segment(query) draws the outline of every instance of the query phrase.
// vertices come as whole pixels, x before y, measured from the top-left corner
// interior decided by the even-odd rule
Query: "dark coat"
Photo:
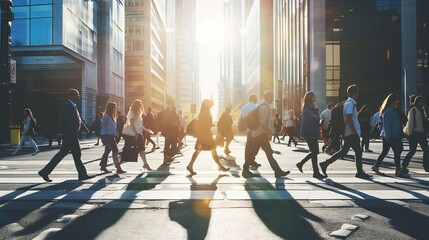
[[[305,105],[302,111],[301,128],[301,132],[300,130],[301,135],[304,139],[311,140],[315,140],[319,139],[319,133],[320,121],[319,112],[317,108],[310,104],[306,104],[308,105]]]
[[[80,129],[82,122],[78,110],[74,108],[74,106],[67,100],[60,108],[59,114],[58,125],[58,129],[57,133],[63,135],[63,138],[70,139],[78,139],[78,133]]]

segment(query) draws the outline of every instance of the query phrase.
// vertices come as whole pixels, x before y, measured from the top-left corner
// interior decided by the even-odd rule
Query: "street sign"
[[[11,79],[10,77],[10,82],[16,84],[16,62],[15,60],[11,60],[10,71]]]

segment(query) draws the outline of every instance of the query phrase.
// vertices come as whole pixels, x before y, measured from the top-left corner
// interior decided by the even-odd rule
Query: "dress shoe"
[[[410,174],[408,173],[402,172],[404,171],[396,170],[395,173],[395,177],[406,178],[410,178]]]
[[[46,182],[52,182],[52,181],[48,176],[48,174],[45,174],[40,171],[39,170],[38,175],[43,178]]]
[[[319,163],[319,165],[324,176],[327,177],[329,176],[327,174],[326,171],[329,164],[326,163],[326,162],[323,162]]]
[[[256,177],[260,177],[260,175],[256,174],[255,174],[251,172],[247,169],[248,170],[243,169],[242,174],[243,178],[249,178]]]
[[[319,179],[323,179],[326,177],[324,175],[319,173],[320,172],[317,172],[313,174],[313,178]]]
[[[370,178],[373,176],[371,175],[366,173],[362,171],[363,172],[359,172],[355,174],[356,179],[357,178],[361,178],[365,179]]]
[[[109,170],[105,167],[101,167],[100,170],[101,173],[110,173],[113,172]]]
[[[287,172],[280,170],[279,170],[275,172],[275,178],[278,178],[286,176],[291,172],[289,171],[285,171]]]
[[[371,168],[373,172],[377,175],[383,175],[385,174],[379,171],[379,167],[374,166]]]
[[[121,169],[119,169],[117,170],[116,171],[117,174],[123,174],[128,172]]]
[[[86,175],[84,176],[79,176],[78,179],[81,180],[86,180],[96,177],[92,175]]]
[[[296,164],[297,167],[300,172],[303,173],[303,168],[302,170],[303,165],[304,164],[300,162]]]

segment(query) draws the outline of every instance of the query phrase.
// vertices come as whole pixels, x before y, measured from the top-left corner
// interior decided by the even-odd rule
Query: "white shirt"
[[[347,118],[346,116],[351,114],[352,116],[352,120],[354,124],[357,134],[360,138],[361,134],[361,132],[360,125],[358,119],[358,115],[356,105],[357,104],[355,100],[353,98],[349,97],[345,103],[343,108],[343,112],[344,120],[346,124],[345,129],[345,137],[346,137],[352,134],[352,131],[348,123],[347,122]]]
[[[287,128],[288,127],[294,127],[294,123],[290,115],[288,114],[287,114],[284,119],[283,125]]]
[[[133,119],[134,119],[134,126],[137,132],[137,134],[142,134],[143,130],[143,121],[141,115],[136,117],[133,111],[129,111],[127,117],[127,121],[125,125],[123,130],[123,134],[130,136],[135,136],[135,134],[132,129],[130,123],[131,125],[130,120]]]
[[[266,125],[271,132],[271,134],[274,134],[275,132],[274,123],[273,125],[271,109],[269,105],[269,104],[264,101],[263,100],[259,106],[259,122],[260,124],[258,128],[254,131],[253,132],[252,136],[255,137],[266,133],[264,129],[263,130],[262,125]]]
[[[329,127],[329,122],[331,118],[331,110],[328,108],[327,108],[321,113],[320,118],[321,120],[323,125],[323,129],[328,129]]]

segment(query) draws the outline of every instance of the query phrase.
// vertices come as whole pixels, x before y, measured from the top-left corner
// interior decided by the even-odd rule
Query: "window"
[[[12,44],[15,46],[28,46],[30,42],[29,39],[30,41],[29,32],[30,34],[29,28],[30,24],[28,19],[17,19],[13,21],[12,36]]]

